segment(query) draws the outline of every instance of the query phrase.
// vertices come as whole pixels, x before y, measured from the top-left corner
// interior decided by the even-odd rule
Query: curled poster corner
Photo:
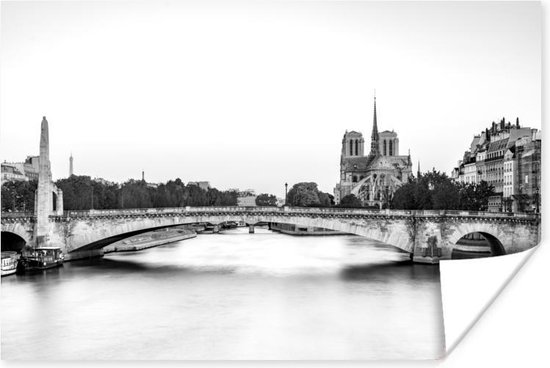
[[[445,351],[447,356],[451,353],[490,306],[498,297],[501,292],[531,256],[541,246],[539,245],[523,252],[503,256],[460,260],[448,260],[440,262],[440,275],[445,338]]]

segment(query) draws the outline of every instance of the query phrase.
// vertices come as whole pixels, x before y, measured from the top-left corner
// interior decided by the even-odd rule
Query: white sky
[[[372,96],[376,87],[379,130],[394,130],[399,134],[401,155],[410,148],[414,166],[419,159],[422,169],[434,168],[449,173],[468,146],[473,136],[502,117],[536,128],[541,128],[541,19],[539,2],[444,3],[239,1],[61,2],[1,2],[0,159],[21,162],[27,155],[38,154],[41,116],[46,115],[50,125],[50,153],[54,179],[68,176],[69,154],[74,154],[75,173],[117,181],[140,177],[143,169],[148,181],[157,182],[179,177],[184,181],[207,180],[220,189],[239,187],[284,196],[284,182],[314,181],[330,193],[338,180],[341,140],[346,129],[362,131],[369,143],[372,126]]]

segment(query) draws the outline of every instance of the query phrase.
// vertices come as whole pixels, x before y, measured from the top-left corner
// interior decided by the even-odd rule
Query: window
[[[353,142],[351,139],[349,142],[350,151],[349,149],[349,155],[352,156],[353,154]]]
[[[383,142],[383,155],[386,156],[387,154],[387,142],[385,139]]]
[[[393,142],[391,139],[389,142],[389,156],[393,156]]]
[[[358,155],[358,142],[359,144],[358,140],[355,140],[355,155]]]

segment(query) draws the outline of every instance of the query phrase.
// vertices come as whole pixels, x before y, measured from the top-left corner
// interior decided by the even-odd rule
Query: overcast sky
[[[541,128],[541,19],[539,2],[442,3],[318,2],[224,1],[64,2],[1,2],[0,144],[2,160],[21,161],[28,155],[38,155],[41,117],[45,114],[50,124],[50,153],[54,180],[68,175],[70,152],[74,155],[75,173],[117,181],[140,177],[143,169],[148,182],[159,182],[178,177],[184,181],[207,180],[220,189],[249,188],[284,196],[284,182],[316,181],[322,190],[330,192],[338,180],[341,140],[346,129],[361,131],[366,137],[367,152],[372,128],[373,92],[376,88],[379,130],[394,130],[399,134],[401,155],[409,149],[414,163],[420,160],[422,170],[434,167],[449,174],[476,133],[503,117],[536,128]]]

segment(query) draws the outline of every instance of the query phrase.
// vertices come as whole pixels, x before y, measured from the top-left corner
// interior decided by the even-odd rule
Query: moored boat
[[[2,251],[1,254],[1,276],[7,276],[13,274],[15,274],[17,267],[18,262],[17,257],[18,257],[17,252],[11,251]]]
[[[57,267],[62,266],[64,257],[60,248],[58,247],[39,247],[27,252],[22,255],[17,268],[18,273],[34,272]]]

